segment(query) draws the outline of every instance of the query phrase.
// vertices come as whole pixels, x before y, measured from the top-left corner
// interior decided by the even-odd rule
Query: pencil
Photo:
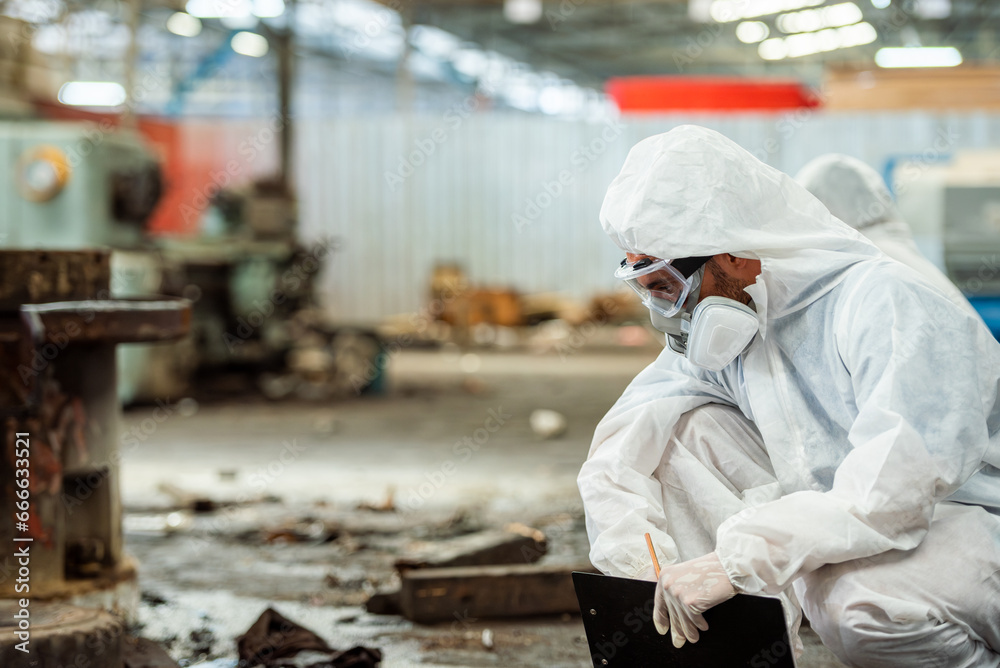
[[[652,561],[655,574],[658,580],[660,576],[660,569],[655,551],[652,542],[650,534],[645,532],[645,538],[647,545]]]

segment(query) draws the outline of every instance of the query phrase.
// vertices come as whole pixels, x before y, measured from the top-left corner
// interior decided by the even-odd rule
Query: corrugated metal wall
[[[597,217],[605,190],[619,170],[630,147],[640,139],[688,122],[717,129],[768,163],[792,174],[817,154],[834,151],[851,154],[880,169],[894,156],[919,154],[933,159],[955,150],[1000,147],[1000,116],[983,114],[935,115],[921,113],[837,115],[796,113],[780,117],[751,115],[643,118],[602,124],[560,121],[536,116],[471,113],[472,103],[439,116],[401,116],[305,121],[297,127],[297,175],[302,235],[307,239],[333,236],[341,240],[341,250],[333,256],[320,288],[339,320],[370,323],[389,315],[415,311],[424,306],[431,269],[437,262],[459,261],[475,284],[512,287],[525,292],[564,291],[581,299],[614,286],[611,274],[622,254],[602,233]]]

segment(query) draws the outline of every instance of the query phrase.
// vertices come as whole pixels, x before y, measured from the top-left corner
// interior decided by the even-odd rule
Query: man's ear
[[[745,267],[749,261],[748,259],[735,256],[731,254],[726,254],[726,258],[727,263],[731,265],[732,268],[737,269],[741,269]]]

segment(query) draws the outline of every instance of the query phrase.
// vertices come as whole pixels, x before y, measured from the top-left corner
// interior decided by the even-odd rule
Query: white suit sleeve
[[[893,549],[910,550],[919,544],[929,529],[935,504],[959,488],[980,466],[988,445],[987,413],[996,393],[996,379],[978,366],[975,352],[991,344],[985,327],[939,295],[915,284],[884,281],[863,284],[835,328],[839,358],[828,363],[844,365],[850,373],[858,411],[848,436],[852,450],[837,468],[830,491],[800,491],[738,514],[719,526],[716,549],[733,584],[746,593],[778,593],[799,577],[827,564],[868,557]]]
[[[661,563],[676,562],[678,555],[674,540],[662,530],[664,513],[660,483],[651,477],[661,461],[671,433],[680,416],[691,409],[711,402],[733,404],[728,391],[723,388],[716,374],[692,366],[682,357],[665,348],[658,359],[635,378],[615,405],[597,426],[589,455],[579,474],[578,484],[586,513],[587,529],[591,544],[590,562],[605,574],[634,578],[652,566],[643,535],[650,532]]]

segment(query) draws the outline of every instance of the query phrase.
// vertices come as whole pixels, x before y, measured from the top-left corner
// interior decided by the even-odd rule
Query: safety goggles
[[[666,260],[644,257],[632,264],[628,263],[627,259],[622,261],[615,273],[616,278],[624,281],[638,294],[643,304],[648,308],[667,318],[674,316],[683,308],[695,282],[698,271],[711,257],[684,258],[675,260]]]

